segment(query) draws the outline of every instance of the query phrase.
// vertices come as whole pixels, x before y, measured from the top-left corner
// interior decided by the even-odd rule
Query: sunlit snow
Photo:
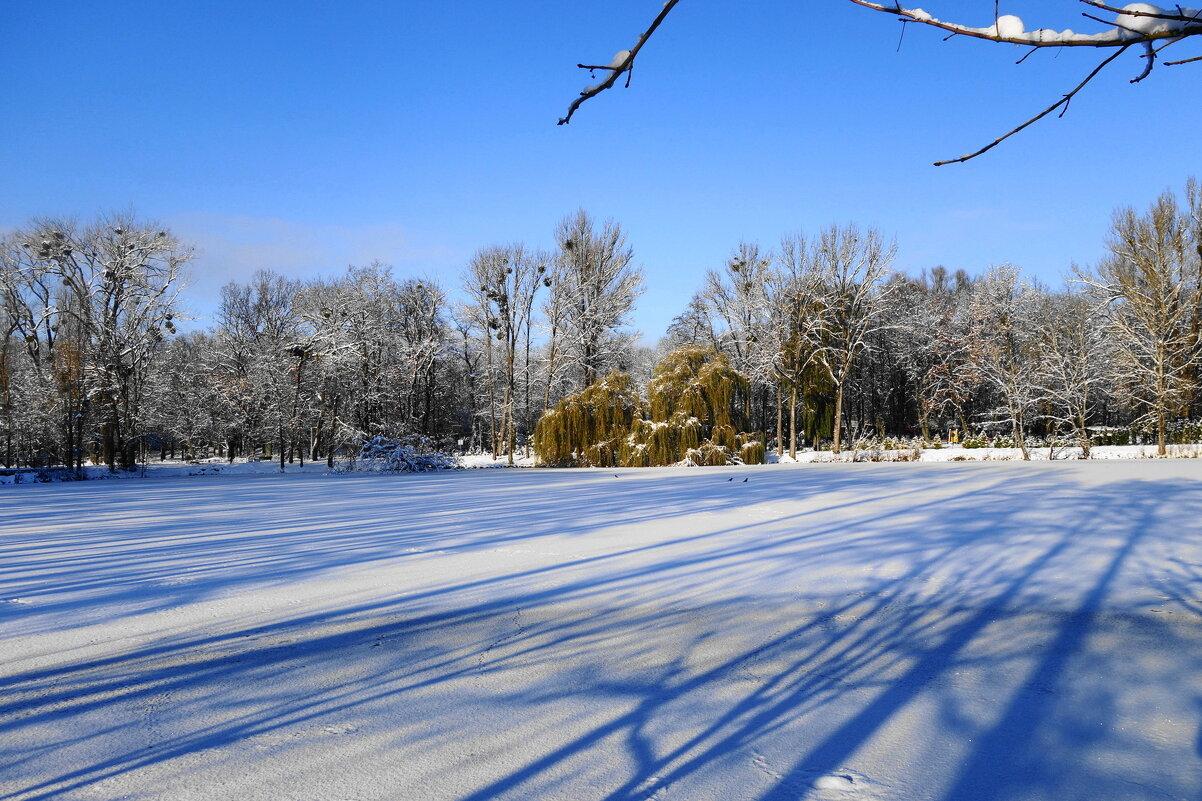
[[[401,476],[223,476],[0,487],[0,798],[6,799],[592,799],[1186,799],[1202,793],[1199,733],[1202,716],[1202,461],[1188,459],[1058,463],[781,465],[750,468],[607,470],[477,470]]]

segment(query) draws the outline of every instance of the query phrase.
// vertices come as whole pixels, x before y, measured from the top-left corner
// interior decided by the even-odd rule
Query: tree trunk
[[[843,407],[844,383],[839,383],[836,388],[836,395],[834,415],[832,452],[838,455],[841,451],[841,431]]]
[[[790,440],[789,451],[791,459],[796,459],[796,449],[797,437],[796,433],[797,423],[797,417],[796,410],[798,394],[796,385],[791,386],[790,407]]]
[[[778,457],[783,455],[784,450],[783,433],[783,388],[778,380],[777,385],[777,410],[776,433],[776,448]]]
[[[1088,430],[1085,417],[1083,412],[1079,412],[1078,416],[1079,432],[1079,437],[1084,459],[1091,459],[1091,441]]]
[[[337,413],[340,397],[339,395],[335,395],[330,414],[330,424],[329,435],[327,443],[327,467],[333,470],[334,464],[335,440]]]
[[[1018,415],[1012,415],[1012,433],[1020,449],[1024,461],[1030,461],[1030,456],[1025,443],[1025,431],[1021,419]]]

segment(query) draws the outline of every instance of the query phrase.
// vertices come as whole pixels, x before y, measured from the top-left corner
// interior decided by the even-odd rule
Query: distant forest
[[[936,266],[915,277],[893,271],[895,247],[874,230],[849,225],[785,238],[773,249],[741,242],[721,269],[710,270],[657,347],[646,347],[627,327],[644,280],[620,225],[577,212],[560,221],[550,250],[511,245],[480,249],[465,267],[458,287],[393,276],[385,264],[351,267],[340,277],[301,282],[268,271],[224,287],[211,329],[180,333],[176,318],[192,249],[165,230],[122,216],[83,225],[68,220],[38,220],[0,240],[0,460],[6,467],[98,464],[127,469],[146,459],[208,457],[330,461],[375,437],[407,439],[437,451],[512,454],[532,448],[537,421],[589,393],[561,430],[610,414],[606,402],[621,402],[628,429],[674,418],[695,420],[687,375],[669,392],[665,375],[705,369],[704,391],[723,398],[711,424],[732,432],[713,442],[715,461],[811,447],[839,450],[860,439],[1004,438],[1014,446],[1059,439],[1084,446],[1136,437],[1159,444],[1196,439],[1202,390],[1202,197],[1191,179],[1182,198],[1166,193],[1144,212],[1125,208],[1115,213],[1106,258],[1057,290],[1027,279],[1012,265],[996,266],[978,277]],[[616,451],[596,451],[591,459],[546,435],[556,463],[619,463]]]

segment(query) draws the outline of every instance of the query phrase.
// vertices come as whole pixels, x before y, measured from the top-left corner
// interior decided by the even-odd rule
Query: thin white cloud
[[[341,273],[350,265],[364,265],[376,260],[392,265],[398,275],[418,273],[447,279],[457,271],[462,256],[446,245],[418,241],[411,231],[397,223],[376,223],[353,226],[306,223],[288,219],[204,213],[193,213],[169,218],[165,222],[180,239],[196,246],[197,256],[191,267],[190,286],[185,295],[200,323],[207,317],[219,296],[220,288],[231,281],[244,281],[260,269],[271,270],[292,278],[310,278]]]

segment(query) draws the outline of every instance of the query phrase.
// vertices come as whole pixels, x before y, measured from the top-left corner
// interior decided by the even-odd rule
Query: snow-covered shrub
[[[676,464],[680,466],[721,466],[735,464],[736,462],[727,448],[707,440],[698,447],[689,449],[682,460]]]
[[[891,437],[887,437],[882,440],[881,446],[883,450],[890,451],[897,451],[920,450],[926,447],[941,447],[941,443],[937,443],[932,444],[917,438],[901,439]]]
[[[1109,429],[1091,429],[1090,434],[1093,446],[1123,446],[1131,444],[1131,432],[1127,429],[1107,428]]]
[[[743,442],[739,450],[738,458],[743,464],[752,465],[764,464],[766,461],[766,448],[763,442],[756,439],[749,439]]]
[[[1202,442],[1202,421],[1196,420],[1180,420],[1167,424],[1167,437],[1169,442],[1175,444],[1193,444]]]
[[[0,484],[45,483],[82,480],[86,478],[86,474],[67,467],[41,467],[39,468],[16,468],[0,469]]]
[[[436,450],[433,443],[426,437],[408,437],[398,440],[382,436],[377,436],[364,442],[352,469],[375,472],[423,472],[457,468],[458,464],[454,458]]]
[[[921,454],[920,450],[913,448],[903,448],[862,450],[853,452],[852,462],[902,462],[919,461]]]

